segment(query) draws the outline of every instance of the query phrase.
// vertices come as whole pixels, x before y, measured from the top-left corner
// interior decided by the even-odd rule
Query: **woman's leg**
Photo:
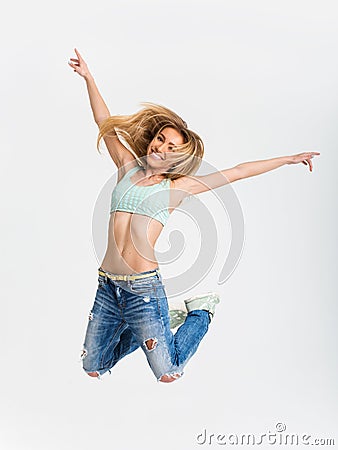
[[[120,339],[118,343],[115,347],[112,352],[112,358],[110,362],[110,369],[120,360],[127,355],[137,350],[141,346],[137,342],[135,337],[132,332],[128,324],[126,328],[120,336]]]
[[[183,370],[188,361],[196,351],[202,339],[208,330],[210,319],[209,311],[202,309],[195,309],[188,312],[185,322],[177,331],[175,335],[171,332],[167,298],[161,278],[152,277],[140,284],[131,282],[131,288],[125,294],[128,299],[125,314],[126,320],[147,358],[149,364],[158,381],[168,382],[173,381],[183,375]]]
[[[90,375],[98,378],[113,367],[121,358],[134,351],[139,347],[130,329],[123,318],[118,302],[118,298],[114,284],[104,277],[99,274],[98,286],[93,307],[89,315],[87,328],[81,356],[84,371]]]

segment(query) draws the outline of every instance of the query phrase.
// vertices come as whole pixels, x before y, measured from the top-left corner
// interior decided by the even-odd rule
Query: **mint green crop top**
[[[164,227],[169,217],[169,211],[168,211],[170,195],[170,179],[164,179],[159,183],[149,186],[139,186],[132,183],[130,177],[139,170],[143,170],[140,166],[135,166],[125,173],[121,180],[116,185],[112,192],[110,212],[117,211],[122,211],[149,216],[161,222]]]

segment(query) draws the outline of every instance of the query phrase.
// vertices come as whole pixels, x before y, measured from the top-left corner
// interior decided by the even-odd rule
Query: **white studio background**
[[[337,254],[336,170],[337,166],[338,7],[336,1],[186,1],[111,1],[50,3],[31,0],[3,4],[1,19],[1,192],[2,196],[1,371],[0,448],[5,450],[176,449],[188,450],[203,447],[196,437],[205,429],[210,434],[274,433],[276,422],[285,423],[287,432],[337,439],[337,290],[334,282]],[[98,262],[93,251],[91,229],[94,204],[104,183],[116,172],[108,153],[101,157],[95,149],[97,128],[93,120],[84,80],[67,65],[77,47],[90,68],[112,114],[129,114],[139,109],[142,100],[163,104],[178,112],[205,141],[205,159],[220,170],[243,162],[318,150],[312,174],[303,164],[284,166],[274,171],[234,183],[245,217],[245,241],[242,256],[232,276],[222,285],[216,285],[224,255],[218,254],[215,268],[198,291],[209,289],[221,292],[222,300],[208,334],[186,369],[183,379],[170,384],[157,383],[141,351],[129,356],[100,382],[85,375],[79,361],[89,311],[96,292]],[[163,267],[164,275],[184,270],[185,260],[174,267]],[[205,202],[213,195],[204,193]],[[219,447],[215,442],[204,447]]]

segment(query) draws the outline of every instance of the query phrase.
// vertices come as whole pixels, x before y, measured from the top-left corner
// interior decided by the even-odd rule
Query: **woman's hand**
[[[306,152],[298,154],[288,157],[288,161],[287,164],[297,164],[301,162],[306,165],[309,165],[310,171],[312,171],[312,167],[313,168],[311,159],[312,159],[314,155],[320,155],[320,153],[318,152]]]
[[[74,50],[78,58],[70,58],[71,61],[74,61],[74,63],[68,62],[68,63],[74,70],[76,72],[81,76],[86,79],[87,78],[91,75],[87,66],[87,65],[79,53],[76,48]]]

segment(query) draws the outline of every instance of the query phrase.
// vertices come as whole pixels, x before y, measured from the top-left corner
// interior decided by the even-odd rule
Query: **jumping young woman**
[[[167,298],[160,271],[154,252],[155,244],[170,214],[186,196],[198,194],[243,179],[267,172],[287,164],[304,163],[312,170],[312,158],[319,152],[310,152],[264,160],[243,163],[231,168],[203,176],[194,176],[200,165],[204,152],[203,142],[177,114],[165,107],[150,103],[137,113],[127,116],[111,116],[107,107],[83,58],[75,48],[76,58],[70,58],[69,66],[85,79],[94,119],[99,128],[97,144],[103,139],[110,155],[118,170],[118,181],[112,193],[107,248],[104,258],[98,270],[98,285],[94,303],[90,312],[81,357],[84,371],[90,376],[98,378],[113,367],[120,359],[139,348],[143,350],[152,371],[159,382],[172,382],[181,377],[188,361],[196,351],[200,342],[207,332],[215,311],[215,306],[219,301],[219,295],[213,292],[192,297],[185,301],[186,313],[177,312],[170,321]],[[124,146],[119,137],[123,138],[130,148]],[[180,325],[175,334],[170,330]]]

